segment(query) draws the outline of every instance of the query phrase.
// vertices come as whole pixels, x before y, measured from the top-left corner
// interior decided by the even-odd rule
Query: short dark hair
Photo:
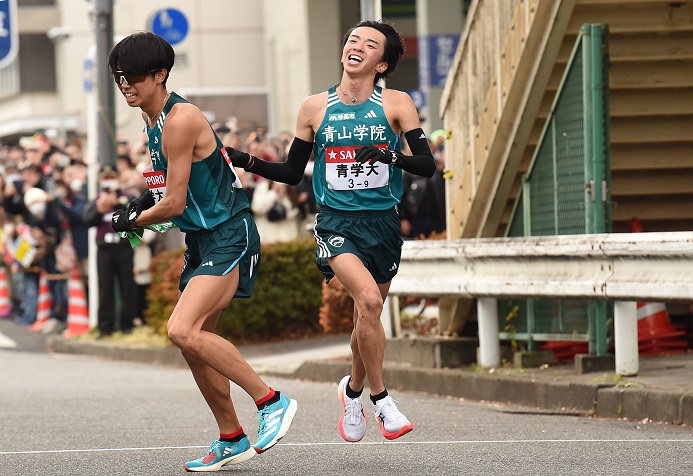
[[[175,53],[172,46],[162,38],[150,32],[134,32],[120,41],[114,46],[109,55],[108,63],[111,74],[118,70],[133,74],[148,74],[153,71],[165,69],[167,73],[163,83],[164,88],[175,60]]]
[[[382,61],[386,62],[388,66],[384,72],[376,74],[374,81],[376,84],[382,78],[387,78],[394,72],[405,50],[404,42],[400,34],[395,30],[393,26],[383,20],[376,21],[372,20],[363,20],[347,31],[343,38],[343,47],[347,42],[349,37],[356,28],[363,27],[369,27],[377,30],[383,34],[386,38],[386,42],[383,55]]]

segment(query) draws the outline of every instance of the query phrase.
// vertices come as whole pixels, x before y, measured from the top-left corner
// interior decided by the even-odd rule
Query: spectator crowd
[[[15,143],[1,143],[0,148],[0,206],[1,244],[0,265],[10,299],[6,309],[0,309],[0,318],[11,319],[40,333],[62,333],[68,325],[68,282],[77,278],[85,293],[89,294],[88,266],[89,228],[95,228],[96,269],[98,286],[98,337],[106,337],[116,332],[126,333],[145,321],[146,291],[151,281],[149,263],[156,252],[173,245],[161,235],[147,230],[142,244],[132,248],[129,242],[112,231],[111,215],[147,189],[142,173],[150,164],[145,135],[134,141],[120,139],[116,146],[116,159],[113,165],[99,165],[99,161],[88,158],[82,142],[76,139],[64,141],[53,131],[47,130],[21,138]],[[294,187],[271,181],[237,168],[263,243],[281,242],[311,236],[314,218],[318,209],[311,184],[312,159],[300,184]],[[444,180],[444,137],[436,130],[430,143],[438,164],[438,170],[432,179],[405,176],[405,189],[400,208],[402,239],[422,238],[445,230]],[[223,124],[212,124],[223,144],[267,160],[284,161],[294,136],[283,131],[272,138],[259,129],[246,133],[236,131]],[[92,170],[98,177],[96,191],[89,194],[89,177]],[[41,308],[45,294],[50,294],[49,308]]]

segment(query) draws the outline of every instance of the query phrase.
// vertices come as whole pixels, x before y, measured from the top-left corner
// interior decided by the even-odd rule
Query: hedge
[[[311,238],[282,243],[262,245],[260,271],[252,297],[248,299],[234,299],[222,312],[217,329],[219,335],[237,342],[254,342],[292,338],[321,333],[320,310],[322,303],[322,284],[324,280],[315,263],[315,241]],[[146,314],[147,323],[158,333],[166,335],[166,323],[178,299],[178,285],[183,263],[183,248],[158,253],[152,260],[151,267],[153,278],[147,293],[148,307]]]

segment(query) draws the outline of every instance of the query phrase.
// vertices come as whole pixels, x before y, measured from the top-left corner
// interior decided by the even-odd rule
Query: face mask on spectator
[[[81,192],[82,190],[83,185],[83,181],[79,179],[75,179],[70,183],[70,187],[73,192]]]
[[[111,192],[113,192],[119,189],[119,183],[117,179],[113,180],[103,180],[100,185],[101,186],[101,190]]]
[[[46,208],[46,202],[35,202],[28,207],[28,211],[35,217],[41,221],[45,216]]]

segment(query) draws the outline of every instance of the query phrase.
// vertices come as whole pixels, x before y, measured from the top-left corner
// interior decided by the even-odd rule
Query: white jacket
[[[295,240],[299,235],[299,211],[285,194],[278,199],[278,194],[270,186],[272,182],[268,180],[262,180],[256,184],[253,192],[251,207],[262,243],[281,242]],[[267,214],[278,200],[286,209],[286,217],[281,220],[272,222],[267,218]],[[284,187],[289,187],[285,184],[275,184]]]

